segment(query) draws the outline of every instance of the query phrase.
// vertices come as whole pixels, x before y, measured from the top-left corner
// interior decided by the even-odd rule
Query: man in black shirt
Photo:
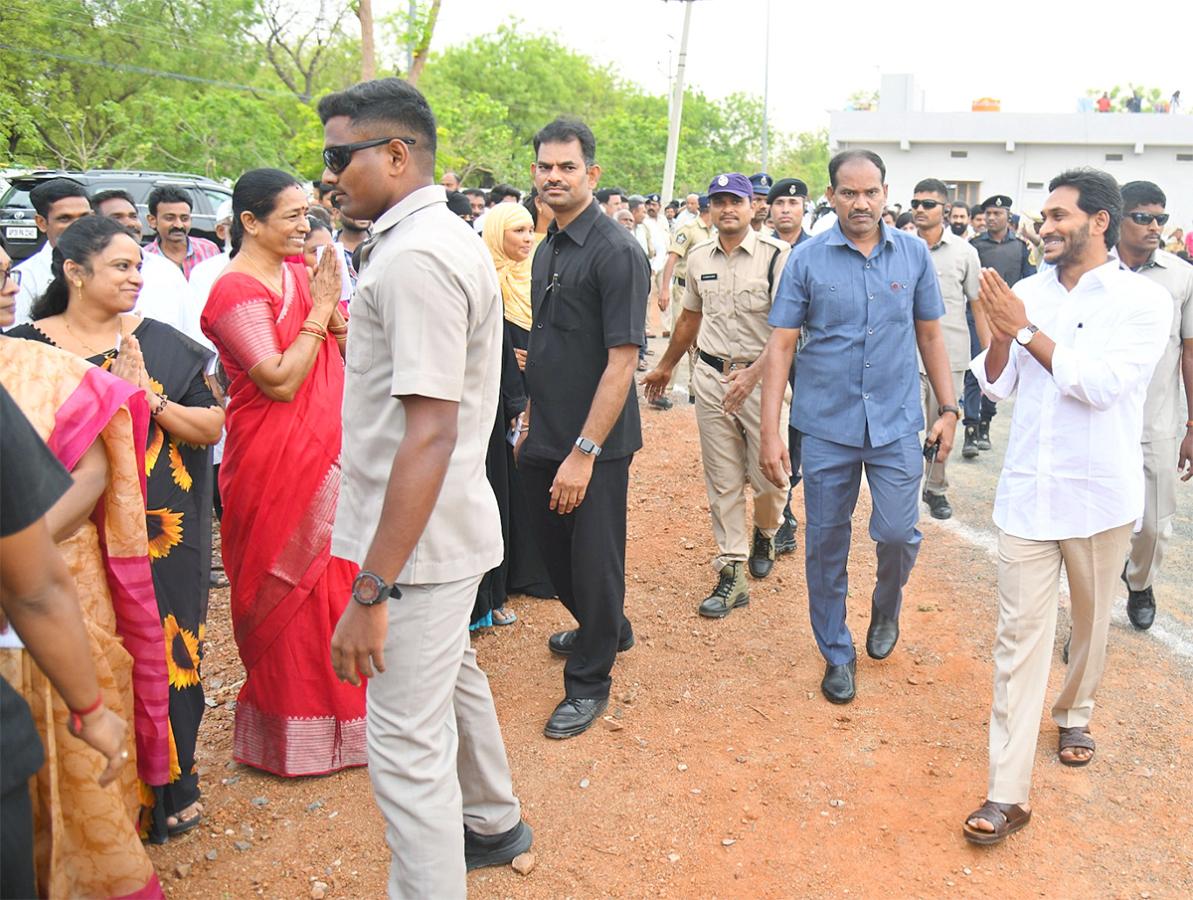
[[[559,118],[535,135],[534,182],[543,200],[556,215],[532,263],[532,322],[525,373],[530,401],[516,451],[530,515],[551,579],[579,628],[554,634],[549,641],[551,651],[568,659],[564,669],[565,695],[544,728],[548,737],[565,738],[584,732],[606,708],[615,656],[634,645],[632,629],[624,614],[626,513],[629,468],[633,453],[642,447],[639,411],[633,379],[639,348],[644,342],[645,307],[650,287],[649,264],[632,234],[602,212],[592,193],[600,177],[592,131],[579,120]]]

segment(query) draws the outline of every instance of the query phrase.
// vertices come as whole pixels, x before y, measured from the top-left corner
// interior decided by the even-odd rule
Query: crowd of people
[[[1160,186],[1081,168],[1059,173],[1039,214],[1016,214],[1006,194],[967,207],[937,178],[917,183],[906,212],[887,195],[885,162],[869,150],[846,150],[831,159],[824,201],[815,207],[801,178],[721,172],[681,202],[601,186],[595,135],[582,121],[561,116],[534,136],[533,187],[463,188],[456,172],[435,173],[436,118],[421,94],[401,79],[378,79],[322,98],[324,175],[311,187],[276,169],[244,172],[216,221],[217,244],[191,235],[189,195],[165,186],[148,197],[149,245],[131,196],[114,190],[92,196],[68,177],[42,182],[30,195],[46,247],[18,266],[0,248],[0,380],[4,642],[0,654],[4,896],[160,896],[144,843],[187,833],[204,818],[194,750],[204,708],[202,664],[215,528],[245,680],[235,704],[233,759],[283,778],[366,766],[391,850],[390,897],[464,896],[466,870],[508,862],[531,847],[489,688],[468,632],[517,622],[508,596],[558,597],[578,626],[549,636],[548,651],[564,658],[563,697],[543,727],[546,738],[575,738],[606,711],[617,656],[636,644],[625,606],[627,499],[632,459],[643,446],[639,394],[658,412],[693,403],[709,503],[715,584],[696,612],[719,620],[750,604],[750,588],[798,545],[792,490],[803,482],[807,600],[828,702],[849,704],[857,694],[858,657],[846,614],[853,513],[866,475],[877,564],[864,649],[877,662],[896,650],[904,589],[921,548],[920,508],[949,519],[947,464],[960,429],[962,458],[981,460],[1000,401],[1016,397],[993,514],[1000,539],[987,799],[961,823],[971,843],[995,844],[1030,821],[1029,783],[1050,665],[1062,561],[1073,605],[1065,684],[1052,709],[1062,764],[1088,766],[1097,748],[1088,728],[1105,662],[1110,610],[1121,575],[1133,626],[1148,629],[1157,611],[1153,585],[1171,535],[1178,479],[1193,478],[1193,270],[1181,235],[1165,250],[1166,198]],[[647,338],[668,339],[653,365]]]

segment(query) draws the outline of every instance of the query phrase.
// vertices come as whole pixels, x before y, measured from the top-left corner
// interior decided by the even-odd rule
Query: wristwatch
[[[1030,343],[1034,336],[1040,329],[1030,323],[1016,333],[1016,341],[1021,345],[1025,346]]]
[[[947,412],[953,413],[957,418],[961,418],[961,413],[958,407],[954,405],[940,405],[938,408],[938,416],[941,416]]]
[[[582,436],[576,439],[575,443],[575,447],[585,454],[594,457],[598,457],[602,451],[602,447],[598,445],[594,442]]]
[[[362,569],[353,581],[352,590],[352,599],[363,606],[374,606],[386,601],[391,597],[398,599],[402,596],[396,584],[392,586],[375,573]]]

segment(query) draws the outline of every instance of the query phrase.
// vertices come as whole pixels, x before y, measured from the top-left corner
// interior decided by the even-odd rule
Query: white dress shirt
[[[1172,300],[1161,287],[1111,261],[1084,274],[1071,293],[1059,282],[1056,268],[1019,281],[1013,291],[1024,303],[1028,320],[1056,343],[1051,374],[1023,347],[1013,341],[1007,366],[993,383],[986,378],[986,350],[974,358],[970,367],[985,395],[998,402],[1016,393],[1010,435],[994,503],[993,520],[1000,530],[1022,539],[1046,541],[1085,537],[1137,520],[1144,508],[1144,482],[1141,438],[1144,400],[1150,378],[1163,350],[1172,318]]]
[[[52,278],[51,266],[53,249],[47,241],[38,252],[15,266],[15,270],[21,272],[21,283],[16,299],[15,318],[13,326],[31,322],[31,309],[34,301],[44,293]]]
[[[163,257],[152,253],[143,253],[141,272],[143,284],[133,311],[138,315],[167,324],[214,350],[201,332],[198,325],[198,314],[192,311],[191,292],[187,281],[178,267]]]

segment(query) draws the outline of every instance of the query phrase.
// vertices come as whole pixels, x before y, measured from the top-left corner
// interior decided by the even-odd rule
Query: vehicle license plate
[[[36,239],[37,235],[37,227],[7,227],[5,233],[7,239],[26,240]]]

